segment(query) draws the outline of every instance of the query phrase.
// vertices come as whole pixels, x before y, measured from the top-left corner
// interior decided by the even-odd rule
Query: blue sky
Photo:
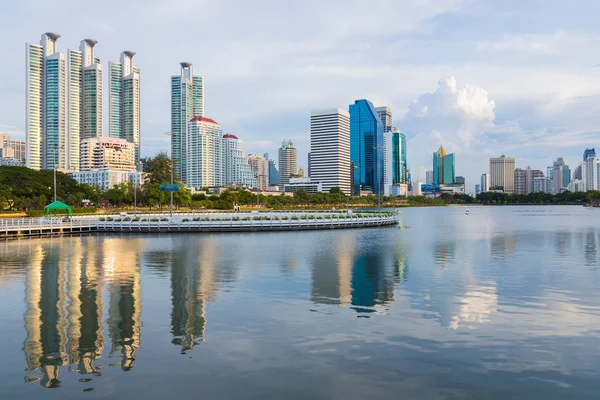
[[[386,105],[392,108],[395,125],[408,136],[408,162],[414,178],[425,179],[425,170],[431,168],[431,154],[441,144],[456,155],[456,174],[466,176],[469,191],[488,168],[488,157],[504,154],[515,157],[517,166],[543,169],[561,155],[574,169],[586,147],[595,147],[600,140],[600,71],[599,2],[591,0],[553,1],[428,0],[318,1],[235,0],[105,1],[92,8],[71,0],[40,1],[24,0],[3,5],[0,32],[5,41],[0,51],[0,131],[24,137],[25,115],[25,41],[37,42],[44,31],[59,32],[59,51],[77,47],[82,38],[98,39],[96,51],[104,64],[118,59],[121,50],[135,50],[142,81],[142,154],[151,155],[170,146],[164,132],[170,129],[170,76],[179,72],[179,61],[193,62],[195,73],[205,76],[206,115],[243,140],[246,152],[275,153],[282,139],[290,138],[298,145],[300,165],[306,167],[306,153],[309,148],[309,117],[311,108],[346,107],[356,99],[368,98],[377,106]]]

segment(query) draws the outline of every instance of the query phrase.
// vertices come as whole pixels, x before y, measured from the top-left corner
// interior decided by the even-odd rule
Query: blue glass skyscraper
[[[353,171],[354,179],[353,193],[357,195],[362,190],[368,190],[375,194],[383,191],[383,173],[384,169],[383,146],[383,125],[377,112],[371,102],[365,99],[357,100],[349,106],[350,120],[350,160],[354,166]]]

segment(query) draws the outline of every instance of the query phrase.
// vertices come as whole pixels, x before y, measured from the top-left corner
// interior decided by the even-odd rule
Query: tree
[[[338,187],[332,187],[329,191],[330,194],[339,194],[341,193],[341,189]]]
[[[170,183],[171,179],[171,160],[165,152],[161,152],[152,158],[148,158],[144,166],[145,171],[148,173],[146,184],[161,184]],[[177,182],[177,180],[174,176],[175,182]]]

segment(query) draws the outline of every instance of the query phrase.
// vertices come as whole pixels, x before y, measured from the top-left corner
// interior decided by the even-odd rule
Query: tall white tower
[[[64,53],[58,53],[57,39],[61,36],[55,33],[44,33],[41,38],[40,44],[26,43],[26,130],[27,156],[26,165],[30,168],[38,170],[42,169],[65,168],[66,162],[65,144],[66,140],[66,104],[65,97],[66,61]]]
[[[140,131],[140,72],[139,68],[135,66],[133,60],[136,52],[128,51],[124,51],[121,55],[120,62],[109,62],[109,136],[124,139],[134,144],[135,150],[135,158],[136,168],[139,169],[141,136]]]

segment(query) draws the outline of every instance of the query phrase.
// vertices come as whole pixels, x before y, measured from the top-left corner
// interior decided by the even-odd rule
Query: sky
[[[76,49],[83,38],[97,39],[96,51],[106,72],[108,61],[117,61],[123,49],[136,51],[135,62],[141,71],[141,128],[142,156],[149,156],[170,148],[166,132],[170,130],[170,76],[179,74],[181,60],[193,63],[194,73],[205,77],[205,115],[217,121],[225,131],[242,139],[246,153],[270,153],[273,159],[283,139],[292,139],[298,150],[299,166],[307,167],[307,153],[310,147],[309,125],[311,108],[347,107],[357,99],[367,98],[376,105],[392,108],[394,125],[407,135],[408,164],[414,180],[425,180],[425,171],[432,168],[432,154],[441,144],[456,157],[456,175],[466,176],[467,190],[472,192],[482,173],[489,171],[489,157],[504,155],[515,157],[517,167],[544,169],[560,156],[573,168],[581,161],[584,148],[600,146],[600,26],[597,22],[600,8],[598,0],[370,0],[316,0],[292,1],[270,0],[155,0],[103,1],[92,7],[73,0],[22,0],[2,5],[0,29],[4,44],[0,47],[0,130],[22,139],[25,135],[25,42],[39,42],[42,32],[59,32],[59,50]]]

